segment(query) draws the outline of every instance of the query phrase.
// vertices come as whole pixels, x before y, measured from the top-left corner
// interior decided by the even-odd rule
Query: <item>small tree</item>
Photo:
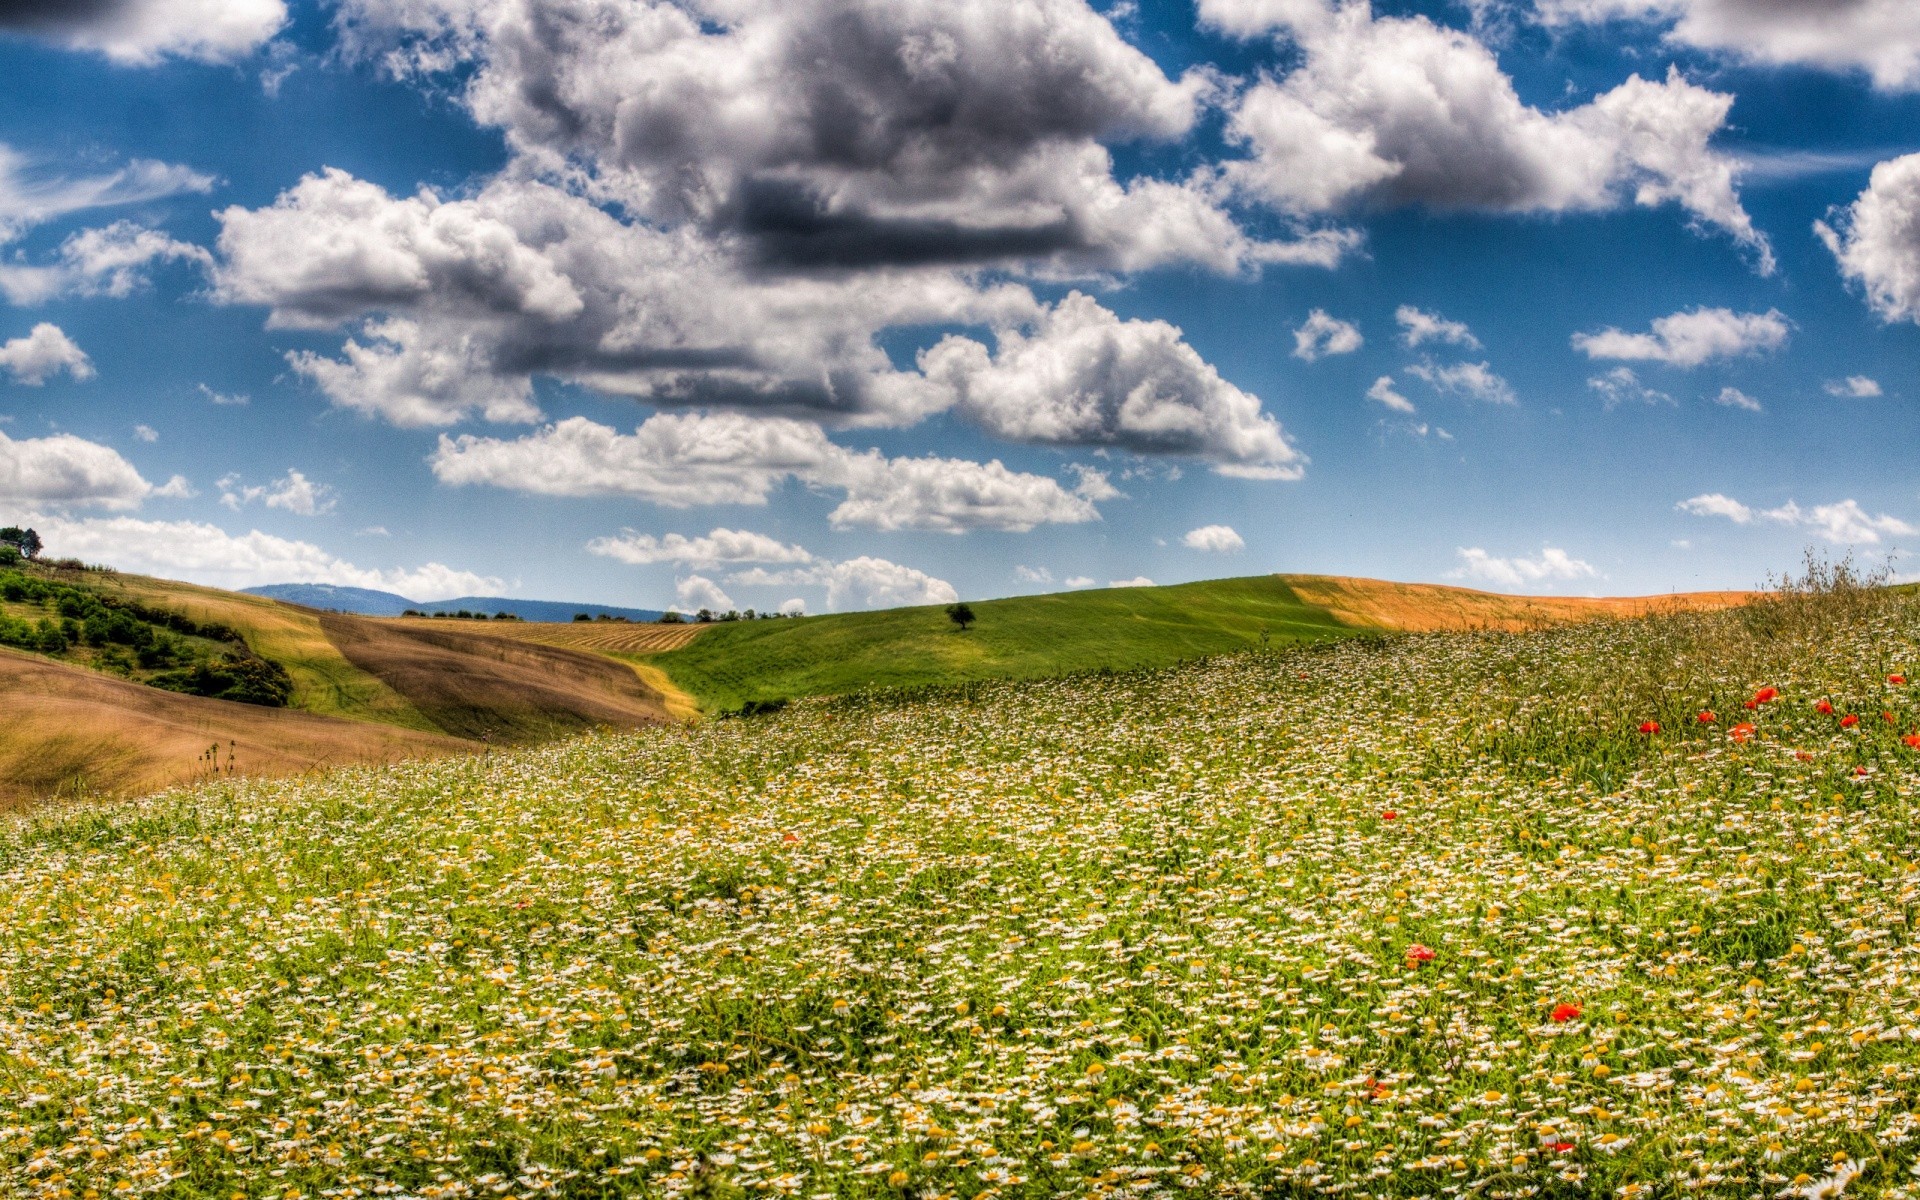
[[[0,528],[0,544],[8,544],[14,546],[22,556],[30,560],[36,558],[44,546],[36,531],[31,528],[12,527]]]
[[[947,606],[945,611],[950,621],[959,626],[961,631],[965,632],[976,619],[976,615],[967,603],[963,602]]]

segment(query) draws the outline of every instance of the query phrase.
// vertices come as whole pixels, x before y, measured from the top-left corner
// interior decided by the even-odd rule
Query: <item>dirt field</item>
[[[52,795],[137,795],[210,776],[214,767],[203,758],[211,746],[218,746],[218,766],[245,775],[290,775],[332,766],[385,761],[479,749],[475,743],[404,728],[174,694],[15,651],[0,651],[0,810]]]
[[[616,622],[580,622],[558,623],[515,621],[433,621],[416,618],[385,619],[381,622],[411,628],[450,628],[464,632],[599,654],[648,654],[677,649],[689,643],[709,626],[694,624],[669,625]]]
[[[1437,585],[1395,583],[1350,577],[1290,575],[1282,577],[1303,601],[1323,608],[1347,624],[1405,632],[1484,629],[1516,631],[1573,621],[1609,617],[1629,617],[1664,611],[1729,608],[1750,601],[1755,592],[1706,592],[1620,598],[1533,597],[1505,595]]]
[[[526,743],[602,725],[632,726],[672,719],[664,699],[629,666],[591,652],[468,630],[464,621],[378,620],[328,613],[318,618],[329,641],[358,669],[382,681],[439,728],[458,736],[498,743]]]

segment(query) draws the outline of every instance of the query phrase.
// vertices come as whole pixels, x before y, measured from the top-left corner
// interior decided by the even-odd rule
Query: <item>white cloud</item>
[[[1627,19],[1670,25],[1665,38],[1678,45],[1723,52],[1750,62],[1772,65],[1803,65],[1839,71],[1863,70],[1881,90],[1898,90],[1920,88],[1920,25],[1908,0],[1537,0],[1538,15],[1549,24]]]
[[[1735,387],[1725,386],[1712,399],[1714,403],[1727,407],[1737,408],[1753,412],[1763,411],[1762,406],[1757,399]]]
[[[1390,375],[1383,375],[1374,381],[1366,393],[1367,398],[1379,403],[1394,411],[1409,414],[1416,412],[1416,406],[1407,398],[1396,390],[1394,378]]]
[[[778,611],[784,615],[797,617],[806,615],[806,605],[804,599],[797,597],[784,600],[779,606]]]
[[[1330,0],[1203,0],[1199,10],[1205,22],[1245,38],[1271,31],[1287,37],[1302,52],[1298,69],[1247,88],[1232,104],[1228,135],[1252,155],[1225,168],[1225,179],[1242,193],[1293,215],[1324,213],[1370,204],[1521,213],[1562,213],[1679,203],[1697,224],[1721,229],[1747,250],[1763,275],[1774,269],[1770,247],[1740,204],[1735,185],[1740,163],[1709,144],[1724,127],[1734,97],[1689,84],[1675,70],[1658,83],[1635,76],[1585,104],[1551,114],[1523,103],[1490,50],[1470,35],[1438,25],[1423,16],[1375,19],[1366,2],[1333,6]]]
[[[1352,323],[1332,317],[1323,310],[1317,308],[1312,310],[1307,319],[1293,334],[1295,345],[1293,356],[1312,363],[1322,357],[1352,353],[1363,345],[1364,340],[1357,326]]]
[[[19,263],[0,263],[0,293],[13,305],[29,305],[67,296],[123,298],[146,284],[149,269],[158,262],[183,261],[209,268],[212,256],[202,247],[176,241],[163,233],[122,220],[106,227],[76,232],[63,241],[53,264],[36,266]]]
[[[1864,289],[1869,307],[1885,321],[1910,320],[1920,324],[1920,152],[1876,164],[1870,176],[1868,187],[1847,207],[1830,214],[1831,221],[1815,222],[1815,232],[1836,258],[1842,276]]]
[[[1588,387],[1602,396],[1604,407],[1610,410],[1623,403],[1660,404],[1676,404],[1672,396],[1644,385],[1630,367],[1620,366],[1588,379]]]
[[[1153,580],[1144,576],[1137,576],[1130,579],[1109,581],[1108,586],[1114,588],[1150,587],[1157,586]]]
[[[1263,412],[1258,398],[1228,383],[1184,341],[1179,328],[1159,320],[1123,320],[1083,294],[1074,291],[1035,321],[1031,334],[1008,328],[998,334],[997,354],[973,339],[951,335],[918,357],[929,383],[949,391],[961,413],[997,436],[1029,443],[1111,447],[1141,454],[1185,455],[1207,460],[1219,474],[1262,479],[1298,479],[1306,461],[1273,417]]]
[[[134,426],[134,433],[137,440],[146,443],[153,443],[159,441],[159,435],[157,431],[147,424],[141,423]]]
[[[1064,581],[1066,587],[1073,589],[1078,589],[1093,586],[1097,580],[1083,575],[1070,577]]]
[[[298,374],[313,381],[337,406],[384,418],[401,427],[428,427],[450,425],[475,410],[494,423],[531,423],[542,415],[532,400],[531,380],[525,376],[501,375],[493,369],[490,347],[475,333],[423,327],[416,322],[399,318],[367,323],[361,330],[367,341],[350,338],[342,345],[342,359],[333,359],[306,350],[288,354],[288,362]]]
[[[297,515],[310,517],[330,512],[337,504],[332,488],[324,484],[316,484],[297,469],[290,469],[285,476],[267,485],[246,485],[237,474],[227,475],[218,481],[222,504],[237,513],[244,505],[259,503]]]
[[[1436,391],[1494,404],[1511,405],[1518,402],[1508,382],[1492,371],[1486,362],[1439,365],[1429,361],[1408,367],[1408,372],[1423,380]]]
[[[175,497],[190,494],[188,483],[178,476],[159,488],[146,480],[132,464],[110,447],[64,433],[36,439],[12,439],[0,431],[0,501],[27,506],[82,506],[132,510],[152,496]]]
[[[482,484],[547,495],[630,495],[670,507],[718,504],[766,504],[769,494],[789,478],[817,488],[844,491],[844,501],[829,515],[833,525],[962,532],[976,528],[1021,532],[1045,523],[1077,523],[1099,519],[1093,503],[1047,477],[1011,471],[1000,463],[936,458],[887,458],[876,451],[854,452],[829,441],[819,427],[808,422],[722,413],[655,414],[629,436],[577,416],[512,441],[466,435],[443,438],[431,461],[436,476],[447,485]]]
[[[206,62],[229,62],[250,54],[276,34],[288,21],[284,0],[99,0],[85,4],[27,3],[0,10],[0,32],[38,37],[72,49],[97,52],[122,65],[149,66],[171,57]]]
[[[1876,398],[1884,394],[1880,384],[1872,378],[1860,375],[1853,375],[1841,380],[1827,382],[1824,386],[1825,392],[1831,396],[1847,398]]]
[[[1721,493],[1710,493],[1696,496],[1680,502],[1675,506],[1678,510],[1692,515],[1722,517],[1738,524],[1749,524],[1754,518],[1754,512],[1750,507]]]
[[[245,394],[224,394],[214,390],[204,383],[199,383],[197,387],[198,391],[211,403],[217,406],[243,406],[250,403],[250,397]]]
[[[853,605],[870,608],[951,603],[958,599],[957,591],[949,583],[916,569],[875,557],[863,556],[842,562],[819,561],[807,566],[772,573],[759,567],[729,575],[728,582],[736,585],[762,587],[817,586],[825,589],[828,610],[833,611]]]
[[[1239,552],[1245,548],[1244,539],[1230,526],[1215,524],[1192,529],[1182,537],[1182,544],[1187,548],[1206,552],[1227,553]]]
[[[705,609],[718,614],[737,609],[734,602],[715,581],[703,576],[696,574],[677,581],[675,587],[676,599],[673,607],[682,612],[695,612]]]
[[[1675,506],[1680,511],[1703,517],[1721,517],[1741,526],[1760,521],[1786,526],[1810,529],[1826,540],[1838,544],[1878,544],[1884,536],[1910,536],[1920,531],[1907,522],[1887,514],[1870,515],[1853,498],[1804,510],[1793,499],[1774,509],[1757,510],[1721,493],[1709,493],[1683,500]]]
[[[58,326],[43,322],[34,326],[27,336],[11,339],[0,345],[0,368],[8,372],[14,382],[31,386],[40,386],[50,377],[64,371],[77,380],[91,379],[95,372],[88,357]]]
[[[180,193],[206,193],[212,189],[214,178],[182,166],[147,160],[131,160],[126,166],[95,176],[65,176],[47,172],[35,161],[0,142],[0,243],[5,243],[28,228],[73,212],[147,202]]]
[[[619,537],[600,537],[587,543],[586,549],[591,553],[634,565],[666,564],[707,565],[722,563],[810,563],[814,557],[801,546],[781,543],[777,539],[752,531],[733,530],[722,527],[713,529],[708,535],[690,538],[675,532],[661,537],[627,530]]]
[[[1416,348],[1429,341],[1437,341],[1476,350],[1481,348],[1481,344],[1465,323],[1447,319],[1439,314],[1427,312],[1411,305],[1401,305],[1395,310],[1396,321],[1402,329],[1401,340],[1407,348]]]
[[[1449,573],[1450,577],[1475,579],[1510,588],[1523,588],[1548,583],[1595,577],[1600,573],[1589,563],[1572,557],[1562,549],[1546,546],[1538,557],[1497,557],[1478,547],[1457,549],[1461,565]]]
[[[1603,359],[1657,362],[1680,368],[1693,368],[1712,360],[1775,351],[1785,344],[1793,325],[1778,311],[1738,314],[1727,308],[1702,307],[1654,319],[1649,333],[1630,333],[1610,327],[1596,333],[1575,333],[1571,339],[1573,347],[1593,359]]]
[[[1049,569],[1043,567],[1039,568],[1034,568],[1023,565],[1016,565],[1013,574],[1016,580],[1025,583],[1050,584],[1054,582],[1054,577]]]
[[[53,552],[111,565],[119,569],[235,589],[274,583],[313,582],[387,590],[421,600],[445,599],[463,595],[497,593],[505,586],[501,580],[451,568],[436,562],[413,568],[369,569],[347,562],[310,543],[281,538],[255,530],[237,536],[211,524],[192,521],[153,521],[127,517],[76,519],[42,515],[33,521]]]

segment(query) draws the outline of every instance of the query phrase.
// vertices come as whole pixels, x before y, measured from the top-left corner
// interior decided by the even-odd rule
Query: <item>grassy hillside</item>
[[[716,624],[686,646],[650,659],[709,709],[730,709],[750,701],[982,679],[1041,677],[1104,667],[1119,669],[1154,666],[1260,645],[1322,639],[1353,631],[1319,608],[1303,603],[1280,577],[1264,576],[1151,588],[1113,588],[975,602],[978,623],[963,634],[938,607],[919,607],[794,619]]]
[[[1900,678],[1920,676],[1920,600],[1877,593],[1528,633],[1338,640],[1148,672],[986,685],[962,695],[801,702],[774,718],[600,735],[545,748],[277,783],[227,783],[143,802],[0,826],[0,1195],[28,1197],[851,1197],[1261,1196],[1727,1198],[1836,1195],[1912,1198],[1920,1148],[1920,695]]]

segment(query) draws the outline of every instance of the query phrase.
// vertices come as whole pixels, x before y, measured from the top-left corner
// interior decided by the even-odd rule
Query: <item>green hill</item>
[[[1359,631],[1304,600],[1278,576],[1260,576],[1159,587],[1116,588],[973,602],[978,624],[962,633],[937,605],[774,621],[728,623],[712,627],[685,648],[645,657],[711,711],[737,708],[746,703],[862,690],[1003,678],[1035,678],[1091,669],[1159,666],[1260,645],[1328,638]]]

